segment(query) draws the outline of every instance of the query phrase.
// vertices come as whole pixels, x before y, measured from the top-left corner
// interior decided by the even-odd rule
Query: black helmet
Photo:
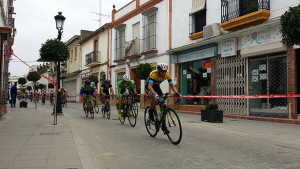
[[[90,80],[86,80],[85,83],[86,85],[90,85],[91,81],[90,83]]]
[[[105,84],[110,84],[110,80],[105,80]]]

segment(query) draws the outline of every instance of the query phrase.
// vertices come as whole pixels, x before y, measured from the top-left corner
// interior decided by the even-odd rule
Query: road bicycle
[[[106,95],[104,96],[105,98],[105,102],[101,109],[102,115],[104,118],[106,115],[107,119],[110,119],[111,112],[110,108],[110,104],[109,101],[110,95]]]
[[[61,105],[62,103],[63,107],[67,107],[67,101],[68,103],[67,98],[66,96],[62,96],[62,100]]]
[[[132,105],[131,101],[134,99],[132,95],[126,95],[128,96],[123,96],[122,99],[122,109],[121,116],[122,114],[121,118],[119,117],[120,122],[123,124],[124,124],[126,116],[127,118],[128,116],[128,120],[131,126],[134,127],[136,124],[137,116],[136,112],[137,113],[135,109],[133,109],[133,105]],[[117,104],[117,109],[118,107],[118,102]]]
[[[170,141],[175,145],[179,144],[181,142],[182,136],[182,128],[181,123],[179,117],[176,112],[176,111],[169,107],[166,102],[169,93],[167,93],[161,98],[160,103],[163,103],[163,107],[160,113],[157,113],[156,109],[154,109],[154,121],[150,120],[149,116],[149,112],[150,106],[147,106],[145,110],[144,117],[145,126],[149,135],[154,138],[162,127],[163,121],[164,119],[165,121],[166,126],[170,132],[169,133],[165,133]],[[178,103],[180,101],[180,97],[179,99],[174,103]]]
[[[85,104],[86,106],[84,110],[86,117],[90,116],[89,115],[90,113],[91,118],[94,119],[94,112],[90,110],[92,110],[93,109],[91,99],[91,95],[86,95],[86,99]]]

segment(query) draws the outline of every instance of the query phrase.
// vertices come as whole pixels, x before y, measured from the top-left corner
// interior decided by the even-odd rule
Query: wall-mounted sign
[[[246,48],[255,46],[262,45],[268,43],[281,41],[282,39],[282,35],[280,31],[281,27],[279,25],[277,26],[273,26],[268,29],[262,30],[263,31],[254,32],[250,34],[246,34],[242,36],[242,48]]]
[[[87,76],[92,75],[92,72],[87,72],[89,73],[85,73],[81,74],[81,78],[83,79],[89,77]]]
[[[224,57],[233,56],[237,54],[237,38],[229,38],[231,39],[226,39],[222,41],[221,46],[221,57]]]
[[[187,74],[187,79],[190,79],[191,78],[191,74]]]

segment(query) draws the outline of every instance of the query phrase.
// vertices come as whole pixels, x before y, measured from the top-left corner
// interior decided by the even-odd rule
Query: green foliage
[[[68,59],[69,57],[69,51],[67,46],[62,42],[56,39],[52,39],[50,40],[48,39],[45,44],[42,44],[42,46],[40,50],[39,50],[42,60],[51,61],[55,61],[53,62],[60,61],[64,61]]]
[[[290,9],[284,13],[281,17],[281,30],[283,38],[282,39],[282,43],[288,46],[296,45],[300,45],[300,5],[297,6],[288,8]]]
[[[98,81],[99,83],[98,77],[93,75],[90,75],[86,78],[88,79],[92,82],[96,83],[94,84],[97,85]]]
[[[36,72],[32,71],[31,73],[30,71],[27,77],[28,81],[32,81],[35,82],[41,79],[41,76]]]
[[[46,86],[45,85],[40,83],[38,86],[38,89],[44,89]]]
[[[54,88],[54,86],[51,82],[50,84],[49,82],[48,87],[50,89]]]
[[[31,86],[27,86],[27,90],[30,91],[32,90],[32,87]]]
[[[22,86],[27,83],[27,82],[26,78],[22,77],[21,76],[18,80],[18,84],[21,84]]]
[[[143,64],[143,63],[139,65],[138,65],[136,69],[136,72],[135,73],[137,77],[144,80],[148,78],[149,75],[152,70],[152,68],[150,64],[148,63]]]
[[[218,105],[216,104],[207,104],[206,106],[206,110],[217,110],[218,109]]]

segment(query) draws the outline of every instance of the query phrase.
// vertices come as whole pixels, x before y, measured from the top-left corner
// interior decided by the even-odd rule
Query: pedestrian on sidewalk
[[[11,107],[15,107],[17,94],[17,82],[15,82],[13,86],[12,86],[10,91],[11,95]]]

